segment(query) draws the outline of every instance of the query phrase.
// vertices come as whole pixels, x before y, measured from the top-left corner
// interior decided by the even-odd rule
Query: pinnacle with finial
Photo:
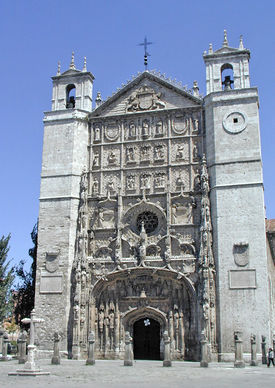
[[[56,75],[58,76],[62,73],[60,72],[61,66],[60,61],[58,61],[58,65],[57,74]]]
[[[243,41],[243,37],[241,34],[240,37],[239,49],[242,50],[244,49]]]
[[[70,65],[70,69],[71,69],[75,70],[76,68],[75,69],[74,56],[74,52],[72,52],[71,62]]]
[[[212,54],[213,52],[213,47],[211,42],[209,45],[209,49],[208,54]]]
[[[84,57],[84,61],[83,70],[81,71],[86,72],[87,72],[87,62],[86,57]]]
[[[224,36],[223,47],[228,47],[227,32],[228,31],[224,30]]]

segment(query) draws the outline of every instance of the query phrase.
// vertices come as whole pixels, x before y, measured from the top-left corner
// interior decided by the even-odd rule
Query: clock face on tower
[[[233,134],[237,134],[241,132],[246,128],[247,124],[247,118],[245,114],[246,113],[235,111],[228,113],[224,116],[223,121],[223,128],[228,132]]]

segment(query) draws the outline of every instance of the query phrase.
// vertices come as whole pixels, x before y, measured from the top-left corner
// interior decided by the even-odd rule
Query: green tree
[[[13,309],[12,286],[14,279],[14,271],[13,267],[10,267],[10,261],[7,260],[9,250],[9,246],[10,234],[6,237],[2,236],[0,240],[0,325],[3,320],[7,317],[11,315]]]
[[[16,323],[19,324],[22,318],[29,317],[31,312],[34,307],[35,289],[36,268],[37,260],[37,223],[36,223],[31,233],[31,238],[34,245],[33,247],[29,249],[29,255],[32,259],[32,263],[29,271],[24,270],[25,261],[21,260],[19,264],[15,270],[16,274],[19,279],[19,283],[17,284],[15,294],[14,292],[15,304],[15,308],[14,312]]]

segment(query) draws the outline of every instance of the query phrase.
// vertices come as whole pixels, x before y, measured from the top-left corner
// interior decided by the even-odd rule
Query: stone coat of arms
[[[153,89],[148,87],[147,85],[143,85],[129,97],[128,102],[127,111],[130,112],[150,110],[161,109],[165,108],[165,104],[161,99],[161,93],[156,93]]]

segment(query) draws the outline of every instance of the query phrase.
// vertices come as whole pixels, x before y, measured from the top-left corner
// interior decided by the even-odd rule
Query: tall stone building
[[[238,48],[229,47],[225,32],[223,46],[215,52],[211,46],[203,56],[206,67],[206,97],[200,96],[196,81],[191,91],[150,70],[140,73],[104,102],[97,93],[96,108],[92,108],[93,75],[84,67],[82,71],[76,69],[73,56],[70,69],[53,77],[52,111],[45,113],[45,123],[41,184],[38,242],[38,258],[35,306],[37,314],[45,319],[38,332],[39,349],[46,352],[52,349],[53,333],[58,330],[61,335],[61,349],[76,359],[86,355],[89,332],[94,331],[96,340],[96,356],[102,358],[118,358],[123,356],[125,331],[133,337],[134,358],[160,359],[163,355],[163,333],[167,329],[171,340],[171,352],[174,359],[198,360],[200,356],[200,339],[203,334],[209,343],[209,353],[214,361],[233,358],[233,332],[243,331],[244,351],[250,351],[250,333],[255,334],[259,343],[262,334],[270,339],[272,329],[266,247],[262,168],[260,143],[257,88],[250,87],[249,72],[250,51],[244,48],[242,39]]]

